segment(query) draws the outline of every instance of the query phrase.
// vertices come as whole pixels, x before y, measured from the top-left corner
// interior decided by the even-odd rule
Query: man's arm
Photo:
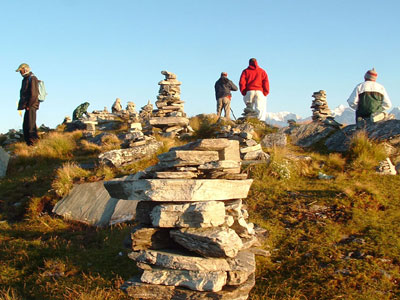
[[[242,71],[242,72],[239,83],[239,88],[242,95],[245,96],[247,91],[246,92],[247,79],[246,81],[245,71]]]
[[[357,110],[359,99],[358,86],[356,86],[347,101],[349,105],[352,109]]]
[[[30,107],[34,105],[38,100],[38,93],[39,95],[38,86],[38,78],[37,80],[36,76],[31,76],[30,84],[29,89],[30,87],[30,98],[28,102],[28,107]]]
[[[392,104],[390,99],[387,93],[385,88],[383,88],[383,97],[382,108],[385,110],[390,109],[392,106]]]
[[[267,96],[269,93],[270,89],[269,85],[269,81],[267,73],[265,71],[265,75],[262,83],[263,91],[264,96]]]
[[[238,88],[230,79],[230,90],[233,91],[237,91],[238,89]]]

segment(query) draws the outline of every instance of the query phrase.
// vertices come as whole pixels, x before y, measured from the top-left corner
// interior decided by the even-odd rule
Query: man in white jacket
[[[390,99],[384,87],[380,84],[376,82],[377,76],[378,75],[374,68],[372,70],[368,70],[364,76],[365,81],[357,85],[347,101],[350,107],[356,110],[356,121],[357,123],[363,120],[368,120],[377,121],[383,118],[385,114],[382,114],[382,118],[376,117],[392,106]]]

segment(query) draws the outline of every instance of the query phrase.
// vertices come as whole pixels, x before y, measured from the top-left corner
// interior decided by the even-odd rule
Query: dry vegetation
[[[249,166],[244,169],[254,181],[246,203],[252,221],[267,229],[270,235],[262,247],[271,252],[271,258],[257,258],[257,283],[250,296],[251,300],[275,299],[400,299],[400,202],[400,176],[382,176],[375,173],[374,167],[386,155],[381,145],[366,138],[361,132],[353,141],[351,150],[347,154],[308,152],[292,147],[285,149],[268,149],[271,155],[271,164]],[[104,148],[86,144],[81,138],[82,132],[64,133],[55,132],[43,137],[36,147],[27,148],[23,143],[14,145],[7,177],[0,180],[0,299],[91,299],[128,299],[119,289],[120,285],[136,272],[134,265],[128,258],[122,244],[125,237],[130,230],[131,224],[124,224],[100,229],[65,220],[51,214],[52,207],[71,188],[73,183],[106,179],[136,172],[156,163],[156,156],[120,169],[101,166],[89,171],[81,168],[79,163],[93,161]],[[196,130],[196,137],[213,136],[220,125],[214,118],[199,116],[191,119],[191,126]],[[259,138],[272,129],[254,121]],[[165,143],[163,151],[183,142],[157,137]],[[333,179],[318,179],[320,173],[329,174]],[[109,145],[116,145],[111,139]]]

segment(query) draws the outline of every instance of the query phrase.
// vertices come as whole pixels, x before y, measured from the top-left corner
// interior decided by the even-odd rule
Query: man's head
[[[249,61],[249,65],[254,66],[258,65],[257,64],[257,60],[255,58],[251,58]]]
[[[371,68],[373,69],[367,71],[364,76],[364,79],[367,81],[376,81],[378,75],[374,68]]]
[[[16,71],[16,72],[20,72],[20,73],[22,76],[30,72],[30,68],[28,64],[24,63],[23,63],[21,64],[20,64]]]
[[[227,72],[222,72],[221,75],[221,77],[227,77],[228,76]]]

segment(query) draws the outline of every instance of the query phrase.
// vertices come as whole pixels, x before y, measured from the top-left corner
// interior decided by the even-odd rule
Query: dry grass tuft
[[[351,141],[349,153],[349,158],[351,165],[353,169],[366,169],[370,170],[376,167],[380,161],[384,160],[387,156],[386,150],[383,144],[377,142],[369,139],[365,131],[358,131],[354,136]]]
[[[58,196],[62,197],[68,194],[73,185],[73,181],[78,178],[85,177],[89,176],[89,172],[81,168],[74,162],[67,162],[62,165],[62,167],[58,168],[56,172],[56,178],[52,183],[52,187],[55,191]]]

